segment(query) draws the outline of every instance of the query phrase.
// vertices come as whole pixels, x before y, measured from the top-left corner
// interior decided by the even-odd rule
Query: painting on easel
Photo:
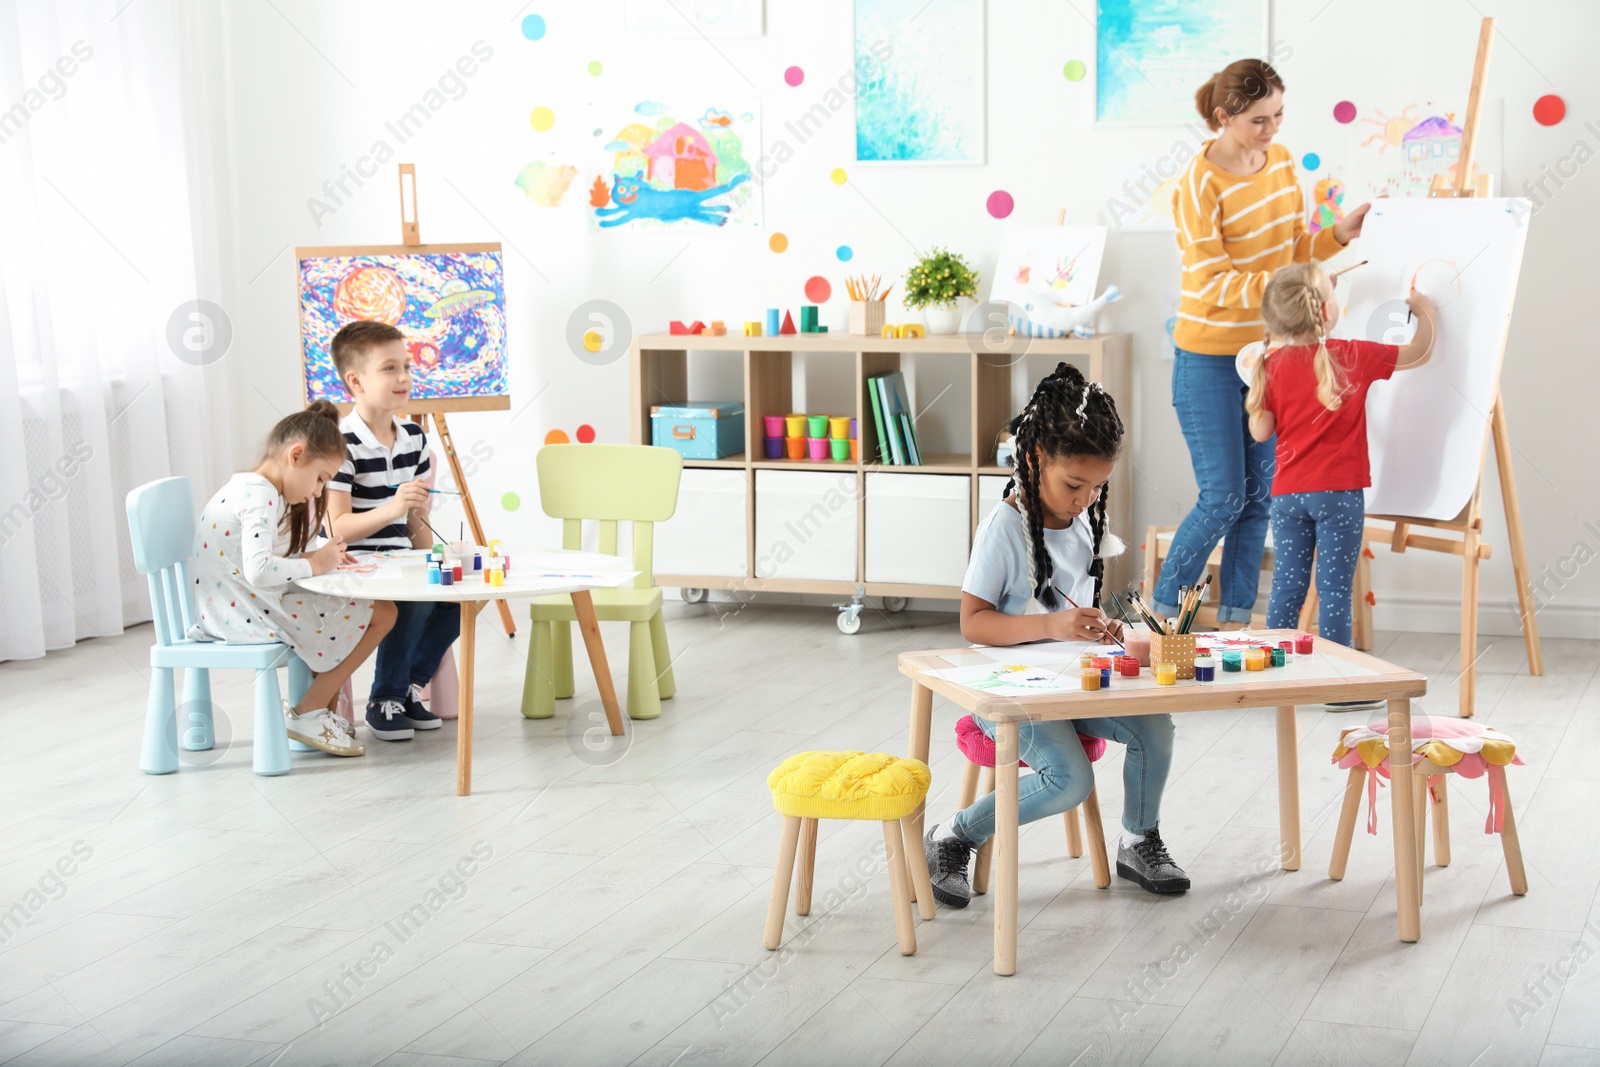
[[[321,398],[344,404],[352,400],[331,361],[330,344],[335,333],[347,323],[362,319],[386,322],[402,330],[410,360],[415,411],[509,407],[504,280],[501,246],[496,244],[297,249],[301,338],[306,403]]]

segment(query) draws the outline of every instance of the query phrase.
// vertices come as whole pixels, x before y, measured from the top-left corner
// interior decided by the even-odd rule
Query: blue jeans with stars
[[[1271,508],[1274,566],[1267,621],[1269,628],[1295,628],[1308,591],[1314,557],[1319,601],[1319,633],[1323,638],[1348,646],[1351,640],[1354,575],[1362,545],[1364,522],[1364,494],[1360,489],[1286,494],[1273,497]]]

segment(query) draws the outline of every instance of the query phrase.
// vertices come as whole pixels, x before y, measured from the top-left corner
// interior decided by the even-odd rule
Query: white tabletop
[[[513,566],[501,585],[492,585],[484,580],[484,572],[464,571],[462,581],[451,585],[431,584],[426,579],[427,550],[421,549],[359,557],[366,562],[376,561],[379,567],[369,573],[345,568],[294,582],[306,591],[358,599],[453,603],[513,599],[623,586],[639,573],[629,568],[627,560],[593,553],[550,551],[508,553]],[[402,573],[402,567],[421,563],[420,573],[414,576]]]

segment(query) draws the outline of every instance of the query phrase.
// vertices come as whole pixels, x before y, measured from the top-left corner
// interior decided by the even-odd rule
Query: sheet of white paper
[[[1048,641],[1015,646],[974,646],[974,650],[991,660],[1005,664],[1022,664],[1037,665],[1075,663],[1085,651],[1096,655],[1107,655],[1121,651],[1121,645],[1109,645],[1096,642],[1078,642]]]

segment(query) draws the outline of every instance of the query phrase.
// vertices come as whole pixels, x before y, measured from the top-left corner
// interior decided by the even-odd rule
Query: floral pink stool
[[[1458,774],[1467,778],[1488,777],[1489,803],[1485,834],[1499,833],[1513,894],[1526,895],[1528,886],[1505,776],[1506,765],[1523,765],[1513,740],[1489,726],[1467,719],[1414,715],[1411,722],[1419,901],[1428,809],[1433,808],[1435,863],[1441,867],[1450,865],[1450,849],[1445,775]],[[1375,804],[1379,778],[1390,778],[1387,722],[1345,730],[1333,755],[1334,764],[1350,771],[1329,871],[1330,879],[1339,880],[1344,875],[1363,789],[1368,796],[1368,833],[1377,833]]]
[[[979,727],[972,716],[968,714],[956,723],[957,746],[968,761],[964,774],[960,802],[963,809],[971,805],[979,794],[981,769],[983,795],[994,791],[995,744]],[[1091,863],[1096,886],[1103,889],[1111,886],[1110,872],[1096,790],[1092,789],[1081,805],[1088,832]],[[972,880],[973,893],[986,894],[990,869],[993,838],[979,847]],[[1079,809],[1075,808],[1064,813],[1069,857],[1082,857],[1083,848],[1077,815]],[[1104,739],[1078,734],[1079,738],[1092,764],[1103,757],[1107,744]]]

